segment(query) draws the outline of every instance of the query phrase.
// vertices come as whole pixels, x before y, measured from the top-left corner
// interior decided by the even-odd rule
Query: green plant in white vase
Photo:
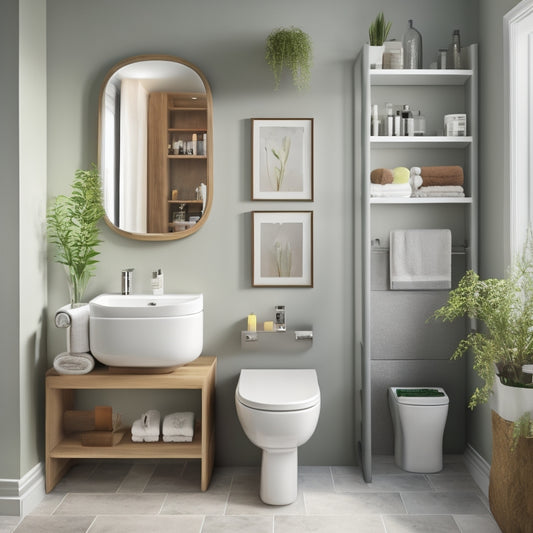
[[[276,90],[279,86],[282,72],[284,67],[288,68],[291,72],[294,85],[299,89],[308,88],[310,81],[310,74],[312,62],[312,49],[311,40],[308,34],[298,28],[291,27],[277,29],[271,32],[267,38],[266,43],[266,54],[265,59],[273,71]]]
[[[533,396],[533,387],[530,374],[525,374],[522,370],[523,365],[533,364],[533,239],[530,233],[521,254],[517,258],[507,277],[503,279],[489,279],[483,280],[472,270],[467,271],[455,289],[450,291],[447,303],[433,314],[433,318],[448,322],[463,317],[477,320],[479,329],[471,332],[461,340],[451,359],[458,359],[470,350],[473,356],[473,368],[483,382],[482,386],[476,388],[468,403],[471,409],[480,404],[487,402],[495,383],[496,378],[505,386],[531,390]],[[528,413],[515,422],[515,439],[519,436],[529,437],[533,432],[533,424]]]
[[[69,283],[70,301],[72,305],[81,303],[89,280],[94,274],[95,266],[98,261],[94,258],[100,253],[95,249],[100,244],[98,223],[104,214],[102,202],[102,192],[100,176],[94,163],[89,170],[76,170],[72,186],[72,192],[70,196],[60,195],[56,197],[47,212],[47,223],[48,241],[56,247],[55,260],[65,267]]]
[[[391,28],[391,22],[385,22],[384,13],[382,12],[377,15],[376,19],[372,22],[369,28],[369,44],[372,46],[383,46],[383,45],[387,38]]]

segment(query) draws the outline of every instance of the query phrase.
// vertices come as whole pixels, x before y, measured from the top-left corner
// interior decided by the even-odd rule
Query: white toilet
[[[424,388],[414,387],[390,387],[388,391],[389,404],[393,423],[394,435],[394,449],[395,463],[404,470],[417,473],[432,473],[442,471],[442,444],[449,403],[449,399],[444,390],[439,387]]]
[[[297,447],[308,441],[315,429],[318,421],[320,409],[320,393],[316,371],[312,369],[242,369],[235,393],[236,411],[243,430],[252,443],[262,449],[260,496],[262,502],[273,505],[285,505],[296,501],[298,485],[298,470]]]

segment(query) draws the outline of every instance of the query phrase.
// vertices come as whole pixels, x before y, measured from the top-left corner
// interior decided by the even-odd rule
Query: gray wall
[[[0,197],[0,222],[3,229],[0,238],[3,277],[0,282],[0,297],[3,311],[0,327],[2,370],[0,374],[0,423],[2,430],[0,441],[0,478],[18,480],[43,458],[44,430],[43,383],[46,360],[43,336],[44,322],[42,318],[46,302],[46,254],[44,226],[47,178],[46,173],[46,73],[45,57],[46,43],[45,27],[46,9],[45,0],[8,0],[2,4],[2,16],[0,20],[0,94],[0,160],[2,164],[2,193]],[[17,510],[3,501],[0,512],[10,513]]]
[[[480,142],[480,178],[479,182],[480,200],[480,273],[482,277],[502,277],[505,273],[506,267],[505,260],[508,237],[505,233],[506,224],[504,218],[506,210],[502,206],[502,202],[507,196],[506,191],[509,186],[509,180],[504,164],[504,138],[502,128],[504,121],[504,71],[503,48],[503,16],[520,1],[514,0],[482,0],[480,4],[479,23],[480,76],[479,80],[480,94],[480,118],[479,122]],[[488,405],[478,407],[468,416],[468,441],[489,463],[491,458],[491,435],[490,410]],[[468,388],[471,393],[477,385],[477,377],[470,372],[468,376]]]
[[[53,196],[67,191],[75,168],[86,167],[97,158],[97,103],[101,83],[109,67],[125,57],[147,53],[176,54],[199,66],[212,86],[214,101],[214,205],[209,219],[199,233],[175,243],[130,242],[103,226],[101,256],[96,278],[90,283],[88,296],[120,290],[120,269],[134,266],[138,292],[148,291],[150,271],[163,267],[167,292],[203,292],[205,300],[205,354],[218,355],[217,404],[217,463],[222,464],[256,464],[260,453],[246,440],[235,415],[233,393],[241,367],[314,367],[318,372],[322,395],[322,412],[315,435],[300,451],[301,464],[346,464],[354,462],[353,262],[352,73],[353,61],[367,37],[367,27],[381,9],[393,23],[392,36],[400,38],[411,16],[423,35],[427,63],[438,48],[448,43],[453,28],[460,27],[465,44],[477,41],[477,1],[408,0],[400,3],[390,0],[372,3],[361,0],[273,0],[269,2],[140,0],[48,0],[48,195]],[[315,121],[315,202],[311,203],[250,202],[250,117],[313,117]],[[313,209],[315,216],[314,289],[252,289],[250,285],[251,254],[250,211],[254,210]],[[264,40],[272,28],[297,25],[310,34],[315,48],[311,90],[299,93],[285,78],[279,91],[273,91],[273,79],[264,60]],[[245,352],[240,348],[240,330],[245,327],[245,316],[253,310],[261,321],[269,319],[276,304],[286,304],[289,327],[313,326],[315,338],[312,348],[304,353]],[[49,266],[48,362],[66,347],[63,334],[52,326],[51,315],[68,297],[62,270],[52,262]],[[125,412],[126,420],[155,405],[166,411],[176,407],[174,399],[154,392],[129,398],[117,393],[106,398]],[[90,395],[82,400],[88,403],[96,401]]]

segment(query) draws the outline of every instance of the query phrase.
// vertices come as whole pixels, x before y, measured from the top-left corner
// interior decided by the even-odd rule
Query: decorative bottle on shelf
[[[460,33],[458,29],[453,31],[452,41],[448,47],[447,61],[446,65],[448,69],[461,69],[461,52],[460,37]]]
[[[403,36],[404,62],[404,69],[422,69],[422,36],[413,26],[413,20],[409,19],[409,27]]]

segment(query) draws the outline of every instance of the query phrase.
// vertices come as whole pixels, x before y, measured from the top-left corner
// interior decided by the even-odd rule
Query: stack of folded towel
[[[389,197],[393,198],[404,197],[410,197],[412,192],[410,182],[410,170],[404,167],[397,167],[393,169],[383,169],[385,168],[374,169],[371,173],[370,197]]]
[[[464,182],[463,168],[459,166],[430,166],[428,167],[421,167],[422,186],[415,191],[414,196],[423,198],[440,197],[465,197],[463,186]]]
[[[131,429],[132,437],[131,436],[133,442],[156,442],[159,440],[160,432],[160,412],[152,408],[143,414],[140,419],[134,421]]]
[[[165,416],[163,423],[163,442],[191,442],[194,435],[194,412],[177,412]]]
[[[194,412],[176,412],[165,416],[162,425],[163,442],[192,442],[194,434]],[[131,429],[132,439],[133,442],[158,442],[161,432],[161,416],[159,411],[152,409],[143,414],[140,419],[134,421]]]

